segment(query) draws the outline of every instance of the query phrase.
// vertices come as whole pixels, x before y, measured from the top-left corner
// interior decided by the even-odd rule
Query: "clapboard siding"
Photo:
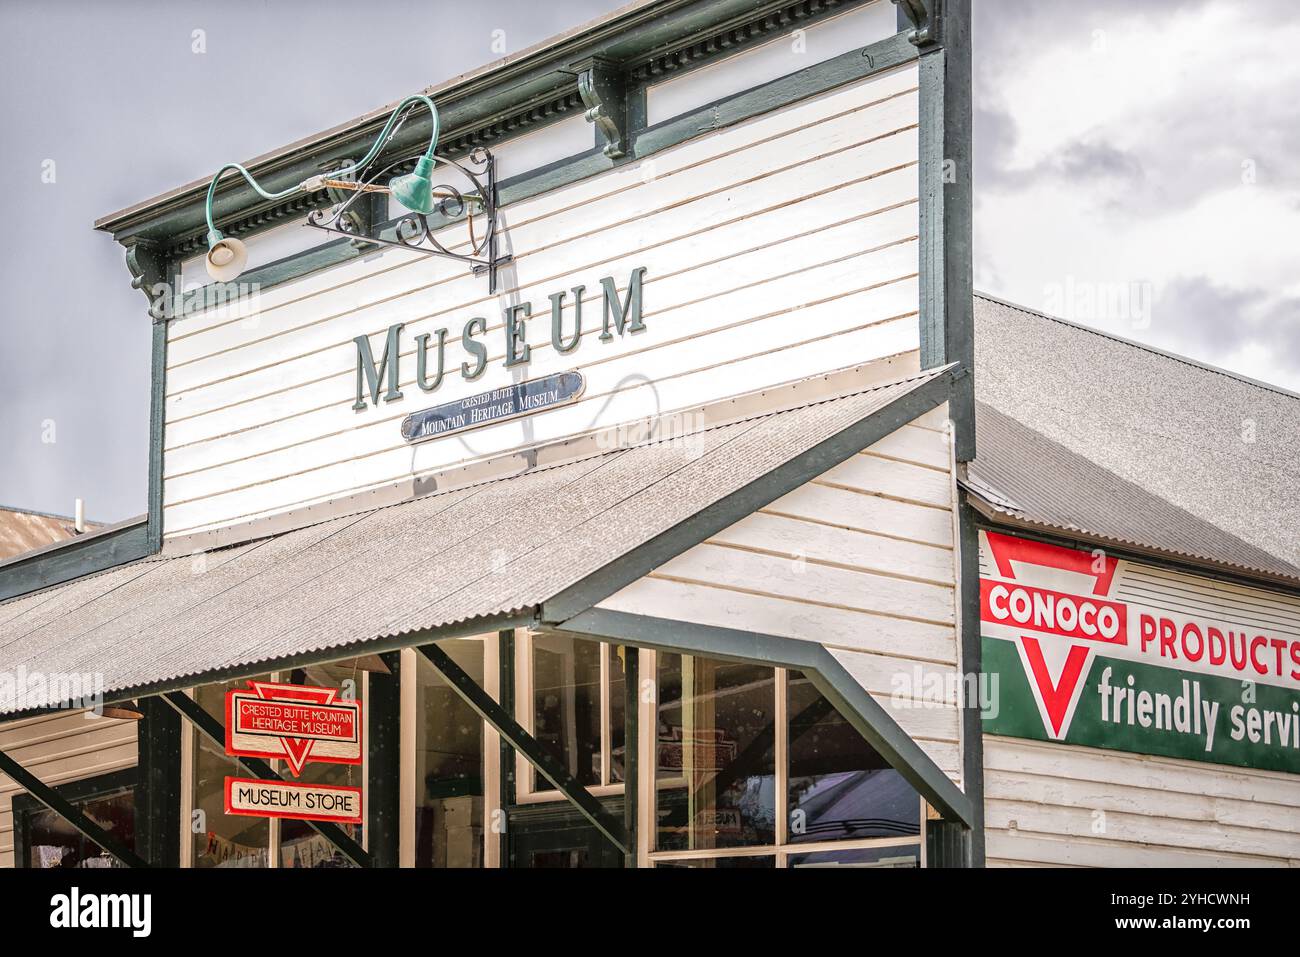
[[[824,275],[825,285],[814,276],[806,280],[822,293],[824,308],[802,311],[809,289],[794,279],[781,283],[760,283],[732,294],[706,298],[679,309],[645,312],[646,327],[655,324],[662,343],[647,343],[648,332],[604,346],[592,341],[586,372],[587,388],[582,405],[597,406],[632,373],[657,381],[708,363],[729,363],[771,349],[780,349],[857,329],[873,329],[883,347],[905,351],[916,326],[915,243],[907,243],[892,258],[912,261],[887,269],[911,269],[914,273],[895,275],[892,282],[862,290],[861,264],[811,270]],[[280,474],[305,444],[315,443],[331,462],[342,452],[360,456],[402,447],[398,424],[422,394],[412,381],[402,386],[408,400],[380,406],[375,415],[354,412],[345,391],[343,403],[218,436],[195,447],[182,446],[169,451],[168,497],[182,501],[239,484],[242,477],[261,475],[269,468]],[[527,375],[535,377],[573,368],[573,357],[537,345]],[[718,321],[724,316],[752,316],[740,330]],[[505,354],[489,353],[489,365],[499,365]],[[683,350],[694,350],[695,363],[683,363]],[[599,312],[599,303],[592,303],[588,315]],[[599,328],[585,333],[594,339]],[[798,327],[790,326],[798,311]]]
[[[818,159],[819,143],[807,144],[796,133],[770,163],[784,162],[776,169],[737,170],[735,162],[721,163],[722,169],[694,169],[688,181],[656,178],[630,194],[613,196],[619,219],[604,225],[593,221],[600,207],[581,206],[556,213],[554,219],[517,226],[508,220],[503,224],[516,259],[506,267],[506,295],[540,299],[553,290],[610,270],[632,257],[658,274],[685,263],[680,252],[718,249],[719,241],[749,242],[731,247],[738,252],[754,244],[755,230],[785,220],[783,234],[799,234],[803,213],[811,213],[810,224],[819,227],[916,199],[917,130],[907,127],[868,136],[853,129],[850,146],[834,148]],[[169,395],[190,390],[219,376],[245,373],[265,365],[264,344],[291,335],[289,343],[303,353],[333,346],[340,332],[377,334],[394,321],[415,321],[495,305],[484,295],[486,282],[461,266],[391,249],[373,260],[392,268],[323,299],[314,297],[248,317],[237,317],[201,334],[177,338],[175,356],[169,356]],[[653,192],[642,209],[621,206],[631,197],[641,197],[642,191]],[[792,164],[787,149],[812,149],[813,155]],[[890,115],[882,126],[892,127],[901,121]],[[828,221],[814,217],[834,214],[838,205],[838,216]],[[893,102],[904,104],[916,102],[910,96]],[[826,210],[827,196],[839,201]],[[695,194],[679,200],[681,189]],[[856,210],[843,202],[857,198]],[[446,230],[439,237],[454,244]]]
[[[1291,775],[985,735],[985,804],[989,862],[1051,863],[1084,866],[1300,866],[1300,780]]]
[[[956,703],[957,648],[954,621],[955,610],[951,455],[946,432],[937,429],[947,412],[944,408],[900,430],[808,483],[657,568],[654,572],[600,603],[602,608],[815,641],[824,646],[954,780],[961,781],[959,715]]]
[[[248,311],[219,307],[170,323],[166,393],[164,509],[166,534],[208,529],[313,503],[504,451],[916,349],[918,341],[917,97],[915,68],[907,66],[682,144],[650,158],[513,205],[504,211],[505,243],[516,258],[503,273],[501,294],[486,298],[485,281],[448,262],[392,250],[278,286],[250,299]],[[583,399],[570,407],[475,431],[465,438],[409,448],[400,441],[398,421],[419,408],[573,367],[588,376]],[[366,333],[380,352],[386,328],[404,321],[403,401],[355,412],[355,337]],[[625,290],[633,268],[644,266],[644,332],[599,343],[601,277],[610,276]],[[550,293],[584,285],[582,345],[563,356],[550,347]],[[415,386],[414,336],[448,329],[448,376],[427,396]],[[503,307],[530,301],[528,366],[504,369]],[[470,317],[487,318],[488,370],[469,383],[459,375],[461,327]],[[572,292],[565,301],[567,331],[576,308]],[[448,230],[443,237],[453,245],[464,234]]]
[[[86,712],[76,711],[0,724],[0,749],[13,758],[45,784],[58,785],[131,767],[137,763],[136,722],[86,716]],[[14,824],[12,810],[12,797],[26,792],[6,776],[0,774],[0,867],[13,867]]]
[[[917,84],[916,68],[905,68],[817,97],[737,126],[689,141],[636,164],[630,164],[515,204],[503,210],[512,230],[543,222],[554,215],[585,207],[593,216],[586,222],[598,228],[628,218],[625,194],[632,194],[650,182],[664,183],[698,170],[704,164],[716,164],[777,139],[865,109],[875,109],[879,103],[914,96]],[[376,259],[356,260],[265,291],[259,298],[264,313],[344,286],[374,273],[413,268],[428,260],[403,257],[390,260]],[[174,338],[178,340],[202,333],[233,320],[217,309],[181,318]],[[447,266],[441,276],[462,279],[460,267]],[[730,135],[739,129],[747,133],[738,140]]]

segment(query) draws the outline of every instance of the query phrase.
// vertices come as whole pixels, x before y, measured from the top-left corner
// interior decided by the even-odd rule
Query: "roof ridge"
[[[1048,320],[1072,329],[1088,333],[1168,359],[1197,369],[1226,377],[1291,399],[1300,400],[1300,394],[1275,384],[1266,382],[1145,343],[1118,335],[1021,305],[984,292],[976,291],[973,296],[1038,318]]]

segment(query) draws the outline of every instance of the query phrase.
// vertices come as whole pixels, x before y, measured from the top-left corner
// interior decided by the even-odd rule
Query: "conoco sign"
[[[996,698],[985,703],[984,729],[989,733],[1279,771],[1300,772],[1300,604],[1280,596],[1114,558],[1103,551],[1088,552],[993,532],[981,533],[981,625],[984,673],[996,679]]]

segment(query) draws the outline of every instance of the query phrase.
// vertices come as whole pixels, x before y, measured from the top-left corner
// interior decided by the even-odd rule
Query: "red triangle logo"
[[[1058,681],[1053,683],[1038,639],[1021,635],[1021,643],[1035,683],[1038,689],[1055,737],[1059,739],[1063,736],[1062,728],[1076,689],[1090,655],[1090,649],[1083,645],[1072,645]]]
[[[261,698],[268,699],[274,698],[304,701],[319,704],[327,704],[332,702],[336,695],[336,689],[328,688],[293,686],[250,681],[250,685]],[[287,766],[295,777],[299,777],[314,745],[315,740],[281,736],[280,740],[285,750]]]

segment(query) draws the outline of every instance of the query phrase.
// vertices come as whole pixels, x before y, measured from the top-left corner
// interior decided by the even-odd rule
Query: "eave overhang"
[[[1148,558],[1157,563],[1177,565],[1243,584],[1267,587],[1280,587],[1292,592],[1300,591],[1300,578],[1245,565],[1212,559],[1177,550],[1167,549],[1136,540],[1106,535],[1080,526],[1036,520],[1022,514],[989,489],[974,487],[967,481],[959,480],[959,486],[965,501],[989,524],[1011,531],[1018,531],[1079,546],[1099,547],[1137,558]]]
[[[859,6],[867,0],[641,0],[487,66],[420,91],[437,102],[442,118],[441,152],[454,156],[523,128],[582,111],[577,75],[595,58],[617,65],[629,80],[640,81],[712,61],[796,25]],[[173,256],[199,250],[204,232],[204,202],[209,180],[204,178],[98,219],[94,225],[125,245],[145,244]],[[288,188],[342,160],[358,158],[373,141],[396,104],[389,105],[243,163],[270,192]],[[301,194],[279,202],[262,201],[244,182],[233,176],[214,198],[214,218],[223,228],[235,220],[237,233],[328,203],[327,193]],[[385,164],[417,150],[430,134],[430,118],[415,114],[403,126],[378,161]]]

